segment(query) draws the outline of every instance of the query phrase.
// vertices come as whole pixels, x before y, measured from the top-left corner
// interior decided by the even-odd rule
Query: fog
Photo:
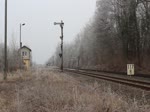
[[[60,43],[60,27],[58,26],[54,26],[53,23],[55,22],[59,22],[63,20],[65,24],[64,29],[64,43],[66,43],[72,41],[75,37],[77,33],[79,33],[86,23],[88,23],[94,14],[95,8],[96,0],[8,0],[8,46],[13,37],[12,35],[14,35],[14,37],[19,47],[19,24],[22,23],[26,23],[26,25],[22,27],[22,39],[23,45],[27,45],[28,46],[32,49],[32,53],[33,61],[34,61],[39,64],[44,64],[48,59],[55,51],[55,49],[58,43]],[[6,0],[0,0],[0,43],[4,41],[4,1]]]

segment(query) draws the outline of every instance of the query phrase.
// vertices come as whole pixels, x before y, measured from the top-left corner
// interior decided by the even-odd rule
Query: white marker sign
[[[134,75],[135,74],[134,71],[134,64],[127,64],[127,75]]]

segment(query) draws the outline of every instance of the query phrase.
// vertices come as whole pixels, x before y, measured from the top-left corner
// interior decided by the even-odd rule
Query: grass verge
[[[13,74],[15,75],[11,74],[10,73],[8,81],[5,82],[1,81],[0,88],[0,112],[150,112],[150,105],[149,105],[145,102],[141,103],[135,99],[133,102],[129,102],[123,99],[121,95],[119,95],[114,92],[109,88],[101,89],[101,85],[100,84],[96,82],[94,83],[84,84],[75,78],[71,76],[66,75],[65,73],[61,73],[57,71],[41,70],[36,70],[33,72],[25,72],[21,74],[19,73]]]

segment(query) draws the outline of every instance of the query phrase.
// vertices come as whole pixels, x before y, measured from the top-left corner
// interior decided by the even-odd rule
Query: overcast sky
[[[63,20],[65,24],[64,29],[64,42],[68,42],[73,41],[73,40],[78,32],[79,33],[84,26],[94,14],[95,8],[96,0],[8,0],[8,43],[9,45],[12,38],[12,34],[15,34],[14,35],[19,47],[19,24],[22,23],[26,23],[26,25],[22,27],[22,39],[23,45],[25,45],[29,46],[32,50],[33,61],[34,61],[39,64],[44,64],[48,59],[55,51],[55,49],[57,45],[60,41],[59,36],[60,38],[60,27],[58,26],[54,26],[53,23],[55,22],[59,22]],[[6,0],[0,0],[0,42],[5,40],[4,39],[4,1]]]

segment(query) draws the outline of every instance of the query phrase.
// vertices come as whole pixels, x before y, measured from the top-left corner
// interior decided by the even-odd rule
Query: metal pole
[[[22,24],[20,24],[20,50],[22,46],[21,37],[21,28]]]
[[[79,68],[80,64],[79,66],[80,62],[80,57],[79,55],[77,61],[78,59],[78,71],[80,67]]]
[[[20,22],[20,49],[19,54],[20,52],[19,56],[20,54],[20,71],[22,67],[22,60],[21,49],[22,45],[21,40],[21,28],[22,24]]]
[[[22,68],[22,56],[21,52],[22,44],[22,37],[21,39],[22,35],[22,26],[26,25],[24,24],[26,23],[21,24],[23,23],[20,23],[20,53],[19,51],[20,55],[20,71]]]
[[[4,49],[5,47],[4,54],[4,67],[5,65],[4,70],[4,80],[8,79],[7,78],[7,73],[8,69],[7,62],[7,0],[5,0],[5,42]]]
[[[62,72],[63,70],[63,28],[64,24],[62,20],[61,21],[60,23],[54,22],[54,25],[60,25],[61,29],[61,38],[60,36],[61,40],[61,54],[59,54],[61,58],[61,68],[60,66]]]
[[[20,71],[21,69],[22,64],[21,66],[22,61],[21,50],[22,45],[21,40],[21,22],[20,24],[20,52],[19,50],[20,56]]]
[[[61,69],[63,72],[63,26],[64,24],[62,20],[60,25],[61,27],[61,52],[62,56],[61,65]]]
[[[54,65],[54,55],[53,57],[53,67]]]

